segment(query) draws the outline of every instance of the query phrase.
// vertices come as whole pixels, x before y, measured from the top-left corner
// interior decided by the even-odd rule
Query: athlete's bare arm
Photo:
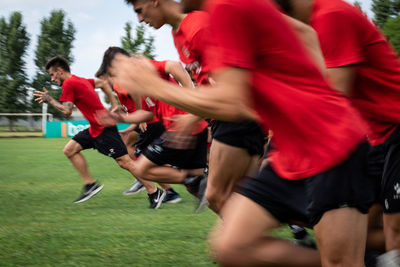
[[[311,57],[320,70],[325,76],[326,70],[325,63],[321,48],[319,42],[318,37],[314,29],[310,26],[296,19],[286,15],[284,15],[285,18],[294,29],[298,37],[305,47],[308,53]]]
[[[334,87],[336,89],[348,96],[350,96],[354,87],[355,75],[356,74],[355,67],[352,65],[348,65],[346,66],[330,68],[327,69],[327,77],[328,79]]]
[[[111,105],[111,109],[114,109],[118,107],[118,103],[114,95],[111,87],[106,79],[104,79],[98,78],[100,79],[95,79],[95,88],[100,88],[105,94],[109,100]]]
[[[209,88],[205,87],[200,90],[189,90],[173,84],[162,79],[158,76],[154,67],[148,60],[143,57],[128,57],[121,54],[117,54],[112,63],[109,73],[116,78],[122,87],[129,91],[135,91],[139,93],[160,99],[160,100],[186,111],[204,117],[208,117],[223,120],[234,121],[244,119],[257,119],[257,116],[247,101],[251,80],[250,71],[238,68],[226,68],[214,76],[216,83],[215,87]]]
[[[64,102],[61,103],[53,98],[49,93],[45,87],[43,87],[43,91],[37,91],[39,90],[34,91],[34,96],[38,97],[34,100],[40,103],[41,103],[45,102],[50,104],[63,114],[63,115],[67,117],[71,116],[72,113],[73,103],[68,101]]]
[[[176,81],[182,85],[184,87],[189,88],[193,88],[194,86],[190,76],[188,72],[182,67],[181,63],[174,61],[167,61],[165,67],[165,72],[172,75]]]
[[[96,113],[96,118],[99,123],[103,126],[107,127],[116,125],[118,123],[122,123],[139,124],[139,123],[151,121],[153,119],[154,115],[152,112],[143,110],[137,110],[133,112],[128,114],[126,114],[122,111],[116,112],[109,112],[107,111],[101,112]]]

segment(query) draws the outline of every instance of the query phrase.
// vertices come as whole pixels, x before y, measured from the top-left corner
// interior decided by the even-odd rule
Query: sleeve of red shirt
[[[87,79],[92,86],[95,87],[95,80],[93,79]]]
[[[166,74],[165,70],[166,62],[168,61],[159,61],[151,60],[152,64],[153,64],[160,75],[160,76],[164,77]]]
[[[62,93],[59,100],[61,102],[74,102],[75,98],[75,95],[73,83],[72,84],[69,80],[65,80],[62,86]]]
[[[312,24],[318,35],[321,47],[327,67],[330,68],[343,66],[362,62],[364,59],[361,42],[362,38],[362,32],[359,31],[358,23],[354,21],[351,15],[344,12],[337,11],[319,15]]]
[[[253,27],[255,25],[249,25],[249,20],[246,19],[246,13],[239,6],[226,4],[221,4],[214,8],[210,20],[210,27],[211,33],[216,42],[212,44],[213,49],[210,50],[207,59],[212,69],[220,68],[224,66],[239,67],[249,69],[255,65],[255,58],[253,54],[254,48],[252,47],[255,30]]]

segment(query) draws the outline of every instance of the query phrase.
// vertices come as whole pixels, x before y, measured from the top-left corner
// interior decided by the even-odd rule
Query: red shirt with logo
[[[367,121],[372,131],[369,135],[371,144],[376,145],[383,143],[390,135],[398,125],[400,121],[400,60],[385,38],[373,23],[357,8],[341,0],[315,0],[313,7],[310,24],[317,32],[326,63],[327,68],[339,67],[353,65],[356,73],[353,90],[351,97],[352,101]]]
[[[209,19],[209,15],[203,11],[197,11],[188,13],[181,23],[176,33],[173,29],[172,34],[175,46],[178,52],[181,61],[185,64],[187,69],[197,84],[208,84],[208,75],[209,69],[203,57],[206,48],[210,38],[208,25]]]
[[[97,94],[94,89],[94,79],[86,79],[73,75],[64,81],[62,85],[62,94],[59,100],[61,102],[70,102],[74,103],[84,116],[88,120],[90,124],[89,131],[90,135],[95,138],[101,134],[104,128],[99,124],[95,118],[96,112],[106,110],[102,104]]]
[[[324,79],[321,73],[308,56],[302,45],[273,2],[265,0],[214,0],[207,2],[206,7],[210,12],[210,30],[216,44],[210,48],[210,57],[213,61],[211,66],[214,72],[223,67],[236,67],[248,70],[251,74],[251,99],[253,107],[260,116],[262,125],[266,134],[269,128],[273,131],[275,148],[271,155],[272,167],[281,177],[292,180],[309,177],[327,170],[343,162],[365,138],[366,128],[358,113],[352,106],[346,97],[331,88]]]

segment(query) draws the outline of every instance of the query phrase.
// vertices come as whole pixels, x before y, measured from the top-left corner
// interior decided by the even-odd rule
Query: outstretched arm
[[[188,90],[161,79],[152,65],[148,60],[142,57],[129,57],[118,54],[114,59],[110,69],[111,75],[117,79],[120,85],[129,91],[136,91],[141,94],[153,97],[186,111],[203,117],[207,117],[222,120],[233,121],[245,119],[258,119],[256,113],[249,107],[248,98],[251,80],[251,76],[248,70],[239,68],[226,68],[215,75],[216,86],[210,88],[204,87],[198,90]]]
[[[64,116],[69,117],[72,113],[73,103],[68,101],[64,102],[61,103],[53,98],[49,93],[45,87],[43,87],[43,91],[41,91],[35,90],[34,92],[35,100],[36,101],[40,103],[41,103],[45,102],[50,104],[63,114]]]
[[[106,127],[115,125],[118,123],[123,123],[138,124],[144,122],[150,121],[153,119],[154,115],[152,112],[143,110],[136,110],[136,111],[129,114],[125,114],[123,111],[117,112],[101,111],[96,114],[96,118],[97,120],[101,125]]]

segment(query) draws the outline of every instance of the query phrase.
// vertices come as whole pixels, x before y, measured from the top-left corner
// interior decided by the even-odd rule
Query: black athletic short
[[[329,170],[308,178],[297,180],[289,180],[279,177],[269,165],[264,168],[256,178],[250,178],[242,182],[237,189],[238,192],[255,202],[267,210],[278,220],[283,223],[303,222],[314,226],[319,222],[323,214],[327,211],[343,207],[352,207],[357,208],[362,214],[367,214],[369,209],[373,202],[373,182],[366,172],[368,144],[364,143],[359,146],[357,150],[351,154],[347,160]]]
[[[194,136],[196,142],[192,149],[176,149],[170,148],[165,146],[165,140],[161,137],[155,140],[143,151],[143,155],[147,157],[151,161],[156,164],[161,166],[167,164],[174,166],[180,169],[194,169],[203,168],[206,166],[207,148],[207,135],[208,133],[207,128],[200,133]]]
[[[147,125],[147,129],[143,132],[144,131],[139,130],[139,136],[136,142],[135,147],[135,157],[139,157],[149,144],[151,144],[154,140],[158,138],[165,132],[165,128],[162,122],[158,121]]]
[[[369,174],[375,178],[377,190],[376,191],[376,202],[381,203],[382,204],[384,213],[396,213],[400,212],[400,127],[398,127],[387,140],[381,145],[371,147],[368,157],[369,163]]]
[[[101,153],[107,156],[111,157],[115,159],[127,154],[128,154],[126,146],[122,140],[118,131],[114,125],[113,127],[106,127],[103,131],[98,137],[94,138],[89,134],[89,129],[86,129],[76,134],[72,139],[81,145],[83,149],[87,149],[91,148],[96,149]]]
[[[213,139],[225,144],[232,146],[241,148],[246,149],[251,156],[256,155],[263,156],[264,152],[265,136],[259,125],[255,121],[232,122],[227,122],[214,120],[211,126],[212,135]]]

